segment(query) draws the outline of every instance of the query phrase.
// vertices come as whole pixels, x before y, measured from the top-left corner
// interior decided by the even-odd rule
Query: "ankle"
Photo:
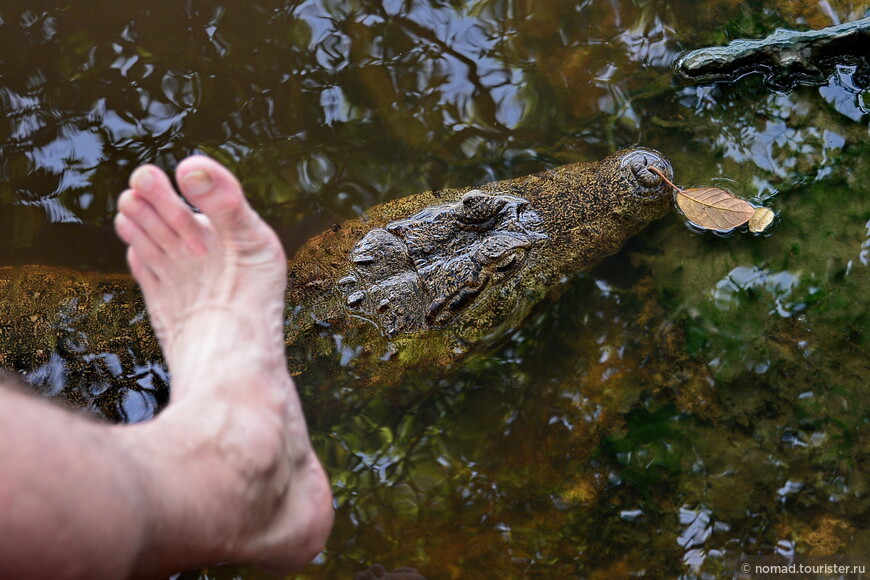
[[[270,513],[269,532],[252,539],[241,553],[243,561],[255,563],[280,571],[297,570],[308,564],[324,549],[333,525],[333,497],[328,478],[313,450],[309,450],[293,464],[293,477],[279,506]]]
[[[167,449],[164,470],[175,475],[154,485],[163,508],[176,516],[174,529],[163,529],[160,538],[184,546],[188,556],[199,553],[196,561],[183,564],[220,561],[259,563],[285,570],[301,568],[313,559],[325,546],[333,521],[331,488],[327,477],[309,442],[303,422],[282,424],[274,417],[242,404],[223,403],[204,406],[185,400],[184,404],[172,405],[154,422],[164,421],[165,435],[152,437],[156,445]],[[201,545],[191,545],[191,539],[204,540]]]

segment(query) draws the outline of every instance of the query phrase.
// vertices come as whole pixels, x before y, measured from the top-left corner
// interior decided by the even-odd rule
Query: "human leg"
[[[227,170],[206,157],[193,157],[180,164],[176,176],[184,195],[203,213],[193,214],[172,189],[167,177],[155,167],[142,167],[131,177],[131,188],[119,199],[118,234],[129,244],[128,259],[143,292],[172,376],[171,404],[159,418],[179,427],[165,432],[170,442],[154,452],[164,454],[165,468],[193,463],[189,485],[177,487],[178,495],[164,496],[164,501],[173,500],[169,512],[200,504],[202,489],[214,491],[217,513],[202,507],[201,527],[186,534],[225,535],[222,546],[209,558],[249,561],[283,569],[303,566],[321,549],[333,521],[328,481],[311,447],[299,399],[287,370],[283,339],[284,292],[286,283],[286,257],[276,236],[248,205],[236,180]],[[168,537],[165,529],[154,537]],[[169,519],[169,528],[179,524]]]
[[[0,535],[0,578],[111,578],[131,568],[146,542],[146,518],[140,498],[144,496],[143,481],[137,477],[135,464],[113,436],[114,427],[86,420],[23,391],[4,377],[0,387]]]
[[[248,206],[234,177],[213,161],[199,157],[184,161],[176,173],[183,192],[203,213],[194,215],[173,191],[165,174],[153,167],[140,168],[131,178],[131,188],[122,195],[115,229],[129,246],[127,259],[140,285],[172,375],[171,405],[151,422],[129,426],[112,426],[91,422],[17,393],[0,393],[0,509],[0,536],[16,540],[0,542],[0,577],[90,578],[153,575],[213,562],[251,562],[279,569],[300,568],[321,550],[333,521],[329,483],[311,447],[297,393],[286,370],[282,336],[285,257],[275,235]]]

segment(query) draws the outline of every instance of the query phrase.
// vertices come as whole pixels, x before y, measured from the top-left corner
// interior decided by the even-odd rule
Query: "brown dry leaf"
[[[755,208],[749,203],[719,188],[692,188],[677,191],[677,204],[689,220],[699,227],[711,230],[725,231],[733,229],[747,222],[755,213]]]

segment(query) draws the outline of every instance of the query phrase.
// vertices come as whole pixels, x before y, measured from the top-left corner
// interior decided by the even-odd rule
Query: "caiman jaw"
[[[634,194],[641,199],[655,200],[669,194],[669,188],[661,176],[649,169],[652,165],[670,179],[673,179],[673,170],[669,161],[656,152],[649,150],[639,150],[627,154],[620,163],[622,167],[628,167],[637,184]]]

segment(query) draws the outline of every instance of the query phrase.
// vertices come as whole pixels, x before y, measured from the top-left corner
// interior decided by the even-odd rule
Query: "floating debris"
[[[726,232],[748,223],[750,231],[754,233],[761,233],[769,227],[775,216],[774,212],[768,208],[755,206],[723,189],[711,187],[682,189],[674,184],[654,166],[648,169],[657,174],[677,192],[676,201],[679,208],[690,222],[701,229]]]

